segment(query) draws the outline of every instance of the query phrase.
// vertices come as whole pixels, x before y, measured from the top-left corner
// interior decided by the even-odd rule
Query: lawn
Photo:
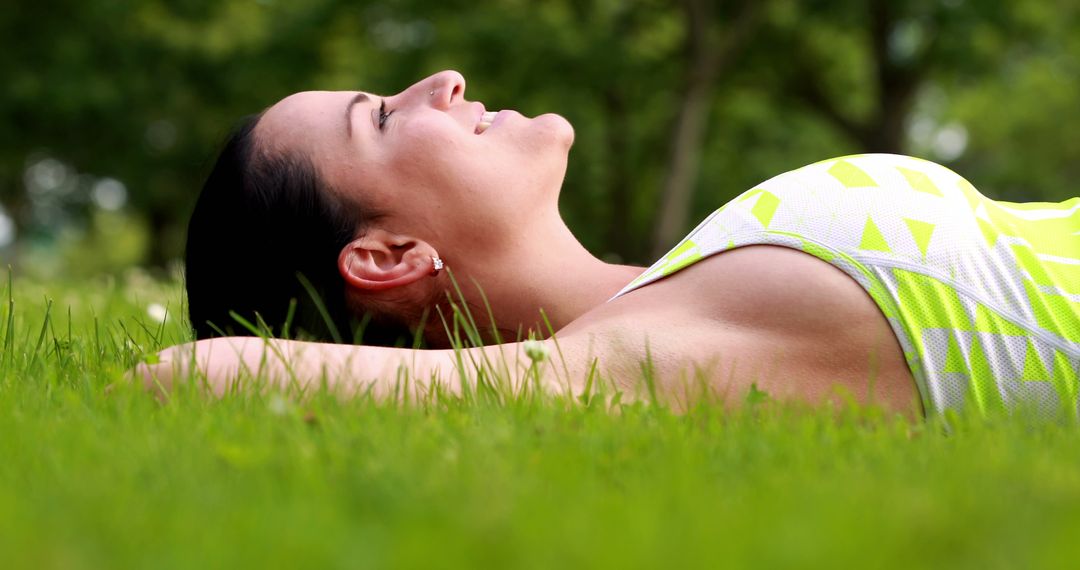
[[[528,398],[506,401],[444,397],[412,405],[251,390],[215,399],[184,389],[164,405],[121,379],[140,355],[186,337],[175,313],[161,323],[162,309],[180,310],[179,287],[133,273],[121,278],[62,284],[16,280],[0,301],[0,568],[408,567],[565,567],[670,568],[715,566],[964,568],[1073,567],[1080,550],[1080,432],[1075,422],[1037,423],[1022,417],[986,419],[963,417],[911,424],[867,410],[804,410],[756,398],[735,412],[710,403],[676,415],[662,406]]]

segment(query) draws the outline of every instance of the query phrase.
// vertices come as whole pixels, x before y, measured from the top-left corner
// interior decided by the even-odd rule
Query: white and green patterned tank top
[[[1039,415],[1055,416],[1063,410],[1076,414],[1080,349],[1080,196],[1061,203],[1010,203],[987,199],[962,177],[935,163],[905,156],[874,154],[828,159],[775,177],[746,192],[710,215],[671,251],[616,295],[622,295],[669,275],[705,257],[741,246],[765,244],[796,248],[841,268],[865,289],[888,320],[906,356],[927,413],[967,408],[985,412],[1031,406]]]

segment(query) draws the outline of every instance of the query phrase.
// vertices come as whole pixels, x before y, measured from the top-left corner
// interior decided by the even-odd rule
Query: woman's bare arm
[[[414,396],[436,390],[459,393],[464,383],[474,383],[481,368],[515,387],[530,380],[549,392],[580,394],[589,382],[606,381],[628,397],[645,396],[685,401],[706,392],[729,401],[739,401],[752,384],[779,398],[815,403],[838,398],[838,385],[846,396],[861,402],[873,401],[901,413],[917,414],[918,402],[912,378],[888,323],[862,289],[845,274],[802,253],[772,248],[753,257],[736,251],[705,260],[667,279],[598,307],[539,345],[550,354],[533,369],[524,342],[460,350],[416,350],[240,338],[213,339],[171,348],[160,354],[160,363],[139,368],[149,384],[167,390],[192,376],[192,364],[216,394],[225,392],[238,375],[257,374],[276,384],[314,387],[323,382],[344,394],[370,392],[381,399],[407,388]]]
[[[224,337],[198,341],[172,347],[159,353],[155,363],[139,365],[137,372],[148,387],[164,395],[183,382],[204,382],[214,394],[223,395],[238,383],[254,379],[280,387],[314,388],[325,382],[328,387],[344,395],[362,394],[369,391],[376,397],[385,397],[407,385],[410,390],[418,392],[440,389],[455,393],[460,393],[464,371],[466,380],[474,376],[478,366],[490,366],[496,362],[503,367],[503,376],[520,375],[521,357],[519,343],[458,351],[448,350],[421,350],[368,346],[344,345],[251,337]]]
[[[581,393],[589,383],[614,383],[619,390],[637,392],[636,387],[648,389],[643,381],[646,373],[664,379],[686,374],[710,364],[719,343],[717,336],[704,329],[695,334],[695,327],[685,322],[669,330],[670,320],[641,316],[621,318],[603,318],[591,325],[578,326],[566,334],[541,341],[528,341],[457,350],[424,350],[317,343],[252,337],[227,337],[203,340],[172,347],[158,354],[157,363],[139,365],[137,372],[148,388],[165,395],[182,382],[204,382],[214,394],[223,395],[238,382],[254,378],[281,387],[315,388],[323,384],[345,396],[369,392],[378,399],[409,389],[411,398],[437,390],[458,394],[466,384],[474,387],[481,370],[490,381],[493,377],[517,391],[525,383],[538,382],[541,389],[553,393]],[[711,349],[705,352],[695,339],[711,340]]]

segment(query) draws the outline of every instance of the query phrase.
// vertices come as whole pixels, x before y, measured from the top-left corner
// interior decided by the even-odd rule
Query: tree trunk
[[[835,100],[821,85],[821,66],[811,58],[809,50],[795,49],[792,56],[797,66],[789,80],[787,93],[816,112],[846,135],[856,144],[858,152],[904,153],[906,139],[905,126],[914,103],[916,93],[924,80],[927,54],[931,52],[928,46],[923,47],[922,58],[911,61],[897,61],[890,53],[888,43],[899,21],[890,0],[868,0],[868,34],[874,75],[876,104],[872,113],[862,118],[853,117],[844,111],[842,101]]]
[[[766,0],[745,0],[740,8],[738,17],[721,31],[714,28],[717,24],[715,15],[712,10],[714,0],[684,0],[682,3],[687,31],[686,56],[689,62],[684,92],[671,136],[671,154],[669,166],[661,192],[658,220],[653,234],[651,252],[654,259],[671,248],[684,233],[692,199],[692,194],[698,178],[701,152],[706,132],[706,126],[716,82],[727,65],[746,44],[755,30]]]
[[[674,246],[684,230],[692,197],[692,191],[698,177],[700,157],[713,87],[712,78],[695,71],[682,99],[671,142],[672,151],[669,168],[662,190],[659,215],[652,242],[651,258],[656,259]]]
[[[604,97],[606,116],[606,141],[608,160],[611,170],[608,176],[608,184],[611,208],[605,240],[607,250],[618,255],[624,260],[631,258],[636,253],[637,243],[631,231],[632,193],[633,189],[628,170],[627,157],[628,151],[627,108],[622,89],[613,87],[605,92]]]
[[[869,7],[871,53],[874,59],[878,102],[876,112],[870,123],[863,130],[863,136],[860,142],[866,152],[903,153],[905,137],[904,127],[914,101],[914,93],[921,80],[916,66],[897,61],[889,54],[888,39],[894,34],[898,19],[889,0],[873,0]]]

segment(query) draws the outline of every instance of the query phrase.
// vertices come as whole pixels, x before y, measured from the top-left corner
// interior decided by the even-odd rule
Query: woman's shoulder
[[[675,305],[679,310],[702,315],[728,325],[751,327],[777,326],[787,328],[802,322],[818,323],[847,318],[851,310],[861,308],[867,303],[876,310],[871,300],[857,283],[839,269],[811,255],[791,248],[768,245],[751,245],[719,253],[626,296],[632,299],[636,293],[646,309],[651,306],[661,310],[675,310],[664,306]],[[821,314],[824,306],[832,307],[832,314]],[[845,306],[850,310],[836,312]]]
[[[729,328],[794,331],[801,328],[820,332],[825,328],[881,314],[872,300],[856,282],[839,269],[813,256],[791,248],[768,245],[751,245],[730,250],[705,258],[647,286],[628,292],[585,315],[582,319],[602,319],[614,314],[639,320],[656,318],[681,320],[688,323]]]
[[[724,370],[715,370],[717,386],[729,386],[731,379],[725,374],[736,373],[766,389],[822,397],[835,384],[867,392],[866,379],[872,375],[881,382],[872,389],[894,395],[905,407],[912,401],[913,385],[903,354],[887,321],[862,287],[841,270],[808,254],[789,248],[756,244],[713,255],[645,287],[630,292],[596,308],[558,334],[580,341],[616,346],[632,362],[673,362],[689,358],[706,367],[719,363]]]

